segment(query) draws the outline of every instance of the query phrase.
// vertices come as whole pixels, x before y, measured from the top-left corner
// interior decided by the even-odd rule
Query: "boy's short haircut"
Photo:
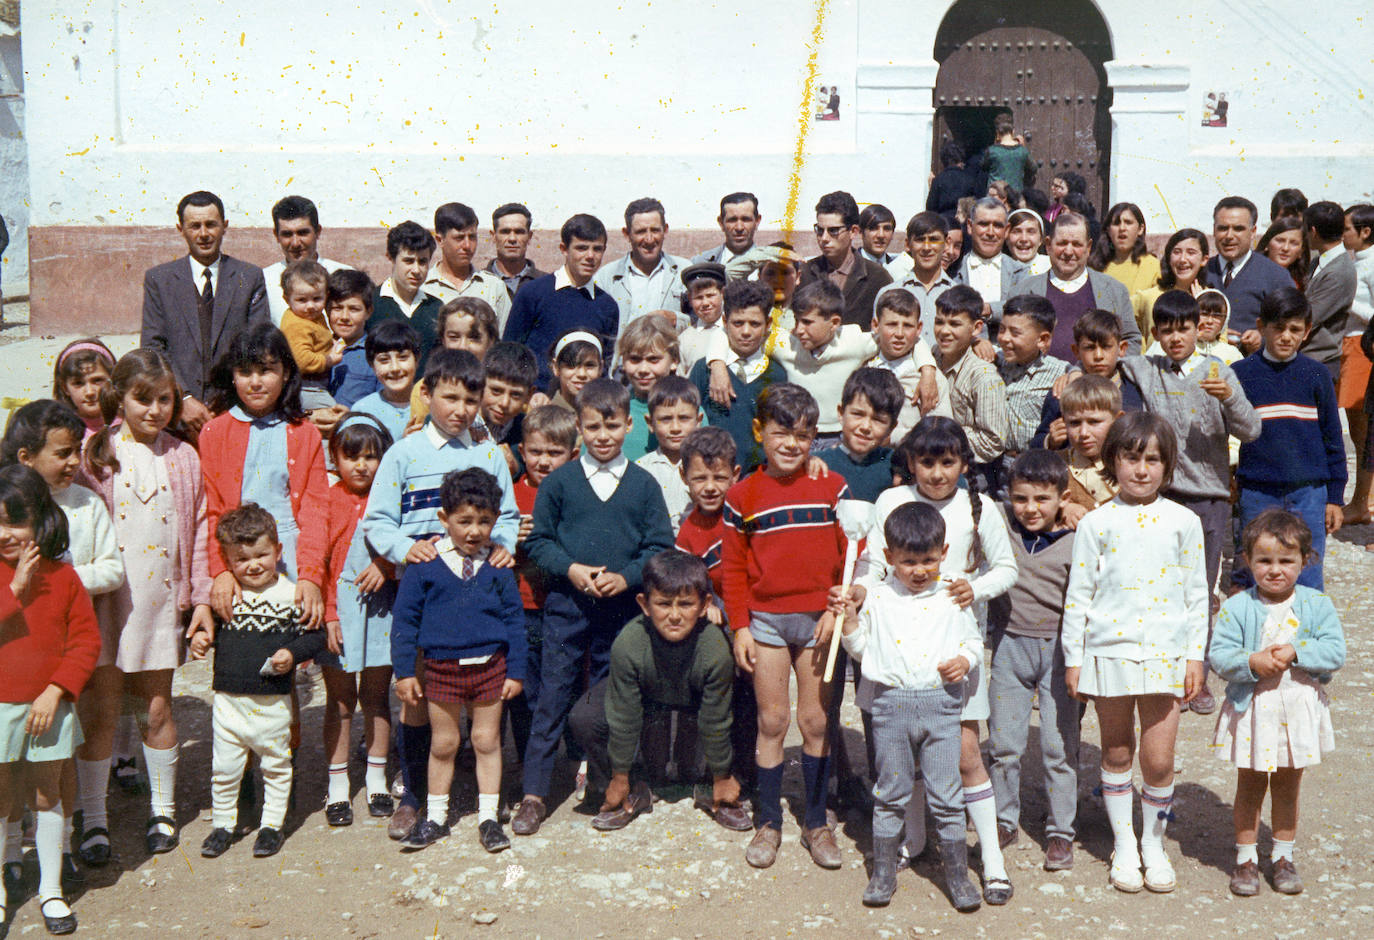
[[[334,433],[329,440],[329,451],[337,465],[340,458],[355,459],[366,457],[380,458],[394,442],[390,433],[374,415],[358,412],[349,412],[341,417]]]
[[[1351,206],[1346,210],[1346,214],[1356,232],[1357,236],[1361,229],[1370,229],[1372,238],[1374,235],[1374,205],[1364,203]]]
[[[808,283],[799,287],[792,298],[791,307],[796,316],[819,311],[825,319],[838,319],[843,317],[845,306],[842,290],[827,278],[822,278]]]
[[[1068,384],[1060,395],[1061,414],[1066,417],[1072,415],[1095,411],[1105,411],[1115,416],[1122,412],[1122,395],[1119,387],[1107,377],[1093,374],[1084,374]]]
[[[1278,507],[1270,507],[1259,514],[1244,528],[1241,541],[1243,554],[1250,555],[1260,537],[1267,535],[1272,537],[1286,548],[1298,551],[1305,563],[1312,555],[1313,535],[1308,525],[1296,514]]]
[[[549,404],[532,409],[526,414],[522,424],[522,434],[525,441],[529,440],[531,436],[537,434],[554,444],[572,452],[577,447],[578,431],[575,415],[565,407]]]
[[[754,213],[757,218],[758,214],[758,200],[755,194],[749,192],[739,191],[728,194],[721,198],[719,205],[720,209],[720,215],[723,216],[726,205],[735,205],[747,202],[751,204],[754,208]]]
[[[635,215],[655,212],[659,214],[661,222],[666,225],[666,211],[661,201],[652,197],[643,197],[631,201],[626,207],[624,214],[625,228],[631,228],[632,220]]]
[[[701,600],[711,595],[712,587],[705,562],[699,557],[677,549],[668,549],[654,556],[646,562],[642,571],[642,591],[647,599],[655,592],[665,597],[674,597],[690,592]]]
[[[1310,303],[1304,294],[1294,287],[1284,286],[1266,292],[1262,295],[1257,320],[1260,325],[1276,326],[1289,319],[1301,319],[1309,326],[1312,321],[1312,312]]]
[[[1153,307],[1153,322],[1157,329],[1167,326],[1175,326],[1185,323],[1191,323],[1195,325],[1199,322],[1199,311],[1197,301],[1190,292],[1175,289],[1165,291],[1157,298]]]
[[[674,361],[680,361],[679,343],[675,329],[660,316],[650,314],[641,316],[630,322],[621,333],[617,345],[619,356],[623,359],[630,355],[641,355],[651,350],[667,353]]]
[[[399,320],[384,320],[368,331],[364,345],[366,361],[371,365],[376,357],[383,353],[410,350],[418,361],[420,353],[420,339],[418,334],[410,324]]]
[[[491,215],[493,230],[497,227],[500,219],[506,216],[518,214],[524,217],[527,227],[532,227],[532,215],[529,209],[523,204],[516,202],[511,202],[500,205]]]
[[[1319,238],[1327,242],[1340,241],[1343,236],[1345,213],[1341,206],[1333,201],[1325,200],[1313,204],[1305,210],[1302,217],[1304,226],[1314,230]]]
[[[965,152],[961,145],[953,140],[946,140],[941,146],[939,154],[942,170],[957,166],[963,163],[965,159]]]
[[[727,319],[732,313],[753,307],[759,309],[767,320],[771,310],[773,301],[773,293],[769,285],[759,280],[734,280],[727,283],[724,293],[724,312]]]
[[[273,222],[274,234],[280,230],[280,222],[291,219],[306,218],[313,230],[320,231],[320,226],[317,206],[309,198],[297,195],[288,195],[275,203],[271,210],[271,217]]]
[[[1102,446],[1103,476],[1113,483],[1119,483],[1115,476],[1115,461],[1120,456],[1144,452],[1152,440],[1157,442],[1161,458],[1164,464],[1164,473],[1160,491],[1168,490],[1177,461],[1177,439],[1174,431],[1165,419],[1156,414],[1141,411],[1128,413],[1116,419],[1109,430]]]
[[[1076,321],[1073,327],[1073,342],[1080,344],[1087,341],[1099,346],[1119,346],[1121,339],[1121,327],[1119,318],[1112,312],[1094,307]]]
[[[1219,212],[1226,210],[1244,209],[1249,213],[1252,226],[1256,224],[1258,217],[1258,210],[1253,202],[1243,196],[1225,196],[1214,205],[1213,216],[1214,221]]]
[[[1063,493],[1069,487],[1069,471],[1067,465],[1059,454],[1044,449],[1032,449],[1022,453],[1015,459],[1009,472],[1008,485],[1013,487],[1017,482],[1053,486],[1056,493]]]
[[[647,398],[647,411],[651,418],[657,408],[686,403],[697,409],[701,407],[700,392],[692,382],[681,376],[671,373],[656,381]]]
[[[419,254],[432,254],[436,247],[437,243],[433,235],[418,223],[408,220],[391,228],[387,233],[386,246],[386,256],[394,261],[403,250]]]
[[[895,287],[880,293],[875,302],[875,320],[880,320],[884,312],[891,312],[897,315],[916,319],[920,319],[921,309],[919,301],[911,291],[904,288]]]
[[[273,544],[279,544],[277,523],[272,514],[255,503],[249,502],[240,505],[224,514],[217,523],[215,535],[222,548],[251,545],[264,536],[268,537]]]
[[[738,453],[737,444],[728,431],[718,425],[697,428],[685,438],[680,453],[680,463],[684,470],[688,468],[692,457],[699,457],[708,467],[722,461],[729,470],[736,466]]]
[[[936,551],[945,546],[946,528],[944,519],[934,507],[924,502],[910,502],[902,505],[889,514],[884,523],[884,535],[889,550],[917,553]]]
[[[1018,315],[1027,317],[1033,321],[1042,332],[1054,332],[1057,317],[1055,309],[1050,301],[1045,297],[1032,294],[1023,294],[1011,298],[1006,301],[1003,308],[1003,321],[1010,316]]]
[[[478,225],[478,219],[473,209],[466,205],[458,202],[450,202],[439,206],[434,213],[434,230],[441,239],[449,230],[461,230]]]
[[[996,115],[994,119],[994,133],[999,137],[1004,134],[1012,132],[1014,128],[1014,119],[1012,114],[1008,112],[1003,112]]]
[[[577,394],[574,404],[579,420],[584,410],[591,410],[607,419],[617,416],[629,417],[630,411],[631,394],[628,388],[612,379],[601,377],[588,382]]]
[[[859,224],[861,231],[868,231],[876,228],[882,224],[890,224],[895,227],[896,221],[894,215],[890,209],[884,205],[875,203],[867,206],[861,211],[859,218]]]
[[[531,350],[523,344],[509,341],[493,343],[482,361],[487,380],[493,379],[532,390],[538,377],[538,366],[536,358]]]
[[[560,242],[562,246],[567,247],[575,240],[594,242],[607,240],[607,232],[605,226],[597,217],[589,214],[580,213],[572,216],[562,225],[560,232]]]
[[[767,388],[760,394],[756,402],[755,419],[761,427],[771,422],[788,429],[804,428],[815,431],[819,420],[819,406],[811,393],[801,386],[793,383],[778,383]]]
[[[465,506],[499,515],[503,494],[499,483],[493,475],[483,469],[474,467],[447,472],[441,483],[439,495],[441,507],[446,514],[451,514]]]
[[[970,286],[957,284],[940,294],[936,301],[936,311],[947,316],[958,314],[967,315],[971,321],[977,322],[983,318],[984,301],[980,294]]]
[[[1206,288],[1196,296],[1200,316],[1208,316],[1220,318],[1224,323],[1229,319],[1230,309],[1229,300],[1222,291],[1214,288]]]
[[[284,295],[289,294],[293,282],[300,282],[312,287],[318,287],[324,289],[327,295],[328,290],[329,272],[317,261],[309,259],[301,259],[285,266],[280,279],[280,286]]]
[[[200,190],[188,194],[182,197],[177,206],[177,216],[179,222],[184,222],[184,210],[189,206],[201,208],[212,206],[216,207],[222,220],[226,218],[223,201],[216,194],[204,190]]]
[[[481,298],[473,296],[459,296],[447,302],[440,310],[436,320],[436,332],[441,338],[446,328],[447,321],[451,316],[458,315],[471,316],[488,339],[488,343],[494,343],[501,337],[498,319],[490,304]]]
[[[370,277],[364,272],[349,268],[342,268],[329,275],[328,281],[327,304],[336,304],[355,296],[361,298],[365,310],[370,314],[373,307],[373,296],[375,286]]]
[[[923,211],[915,214],[908,221],[905,232],[908,244],[932,232],[936,232],[944,236],[948,235],[950,226],[943,216],[936,212],[930,211]]]
[[[1275,220],[1287,216],[1303,217],[1308,207],[1308,200],[1304,193],[1296,188],[1281,188],[1275,192],[1270,204],[1270,219]]]
[[[423,381],[425,389],[432,395],[437,391],[439,385],[445,382],[456,383],[470,392],[481,394],[485,386],[485,372],[481,363],[474,354],[466,350],[436,348],[430,352],[426,362]]]
[[[907,398],[900,383],[893,371],[871,367],[861,367],[853,372],[846,380],[842,390],[841,407],[847,407],[860,395],[864,396],[877,416],[887,418],[894,426]]]
[[[860,213],[857,203],[852,195],[845,191],[835,191],[824,195],[819,199],[815,207],[816,216],[823,214],[835,214],[841,216],[843,225],[847,228],[858,226],[860,222]]]

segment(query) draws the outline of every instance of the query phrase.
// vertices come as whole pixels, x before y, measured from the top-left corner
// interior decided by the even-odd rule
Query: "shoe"
[[[536,833],[547,816],[547,810],[541,798],[531,798],[522,799],[511,823],[512,831],[517,835],[532,835]]]
[[[764,825],[758,829],[746,849],[745,860],[752,867],[762,869],[772,866],[776,859],[781,840],[781,830],[768,825]]]
[[[330,827],[339,827],[348,826],[353,823],[353,813],[351,803],[344,801],[327,804],[325,809],[326,819]]]
[[[1127,893],[1138,893],[1144,885],[1144,879],[1140,869],[1139,854],[1132,853],[1130,858],[1123,857],[1119,864],[1117,860],[1117,854],[1114,850],[1111,857],[1111,866],[1109,874],[1109,883],[1118,890]]]
[[[998,906],[1005,905],[1013,897],[1014,889],[1009,878],[988,878],[984,880],[983,895],[983,900],[991,906]]]
[[[201,844],[201,856],[207,858],[216,858],[224,854],[233,843],[234,835],[230,830],[222,828],[214,828]]]
[[[887,906],[896,890],[898,856],[902,839],[898,837],[875,837],[873,841],[873,864],[870,879],[862,897],[862,902],[865,906],[876,907]]]
[[[62,856],[60,881],[64,890],[73,891],[77,887],[85,883],[85,876],[76,865],[72,853],[64,852]]]
[[[150,818],[146,823],[145,844],[147,850],[150,855],[163,854],[170,852],[179,845],[179,838],[174,820],[170,817],[157,815]],[[170,835],[162,832],[155,827],[161,825],[171,827],[173,831]]]
[[[111,847],[109,843],[109,834],[107,828],[102,826],[97,826],[90,829],[83,829],[77,843],[78,847],[77,852],[83,864],[88,867],[104,867],[111,859]],[[93,839],[104,837],[105,842],[92,842]]]
[[[41,902],[40,907],[46,929],[50,935],[69,935],[77,930],[77,918],[62,897],[47,898]],[[52,917],[48,915],[49,905],[59,905],[64,912]]]
[[[368,801],[368,809],[370,817],[383,818],[391,816],[394,812],[395,805],[393,797],[388,793],[369,794]]]
[[[144,783],[138,771],[136,762],[134,758],[116,759],[111,769],[111,776],[122,792],[128,795],[136,795],[143,792]]]
[[[969,879],[967,854],[968,850],[967,843],[961,839],[940,841],[940,853],[948,896],[955,909],[960,912],[971,912],[981,908],[981,895]]]
[[[1189,703],[1190,710],[1196,714],[1205,716],[1214,713],[1217,707],[1217,702],[1208,688],[1204,685],[1202,689],[1196,697]]]
[[[1288,895],[1295,895],[1302,892],[1304,886],[1293,862],[1286,858],[1282,857],[1273,862],[1272,880],[1275,891]]]
[[[1004,850],[1018,842],[1019,838],[1019,828],[1015,827],[1010,827],[1000,823],[997,825],[999,847]]]
[[[592,827],[600,831],[612,831],[623,829],[638,815],[652,812],[652,794],[647,784],[641,781],[634,784],[620,807],[596,814],[591,822]]]
[[[1168,858],[1162,855],[1152,863],[1146,863],[1144,867],[1143,883],[1145,888],[1154,893],[1169,893],[1175,890],[1176,884],[1176,877],[1174,869]]]
[[[1230,891],[1237,896],[1246,897],[1252,897],[1258,895],[1260,888],[1260,874],[1257,864],[1251,860],[1236,866],[1233,871],[1230,881]]]
[[[576,774],[573,798],[575,802],[580,803],[585,800],[587,789],[588,762],[582,761]]]
[[[25,877],[25,870],[22,862],[8,862],[3,864],[3,880],[6,906],[11,909],[20,905],[28,896],[29,886]]]
[[[427,818],[423,818],[418,821],[407,836],[401,842],[403,849],[418,850],[423,849],[449,835],[452,831],[448,825],[437,823]]]
[[[259,831],[253,846],[252,853],[255,858],[265,858],[276,854],[281,848],[284,842],[284,837],[280,830],[272,827],[264,826]]]
[[[389,838],[395,841],[403,840],[414,826],[417,820],[418,814],[417,809],[408,803],[402,802],[391,815],[387,833]]]
[[[740,832],[753,830],[753,825],[749,811],[745,806],[739,803],[721,805],[711,812],[712,819],[719,825],[728,830]]]
[[[488,853],[498,853],[511,847],[511,842],[504,832],[499,821],[490,819],[479,823],[479,842]]]
[[[1045,852],[1044,871],[1064,871],[1073,869],[1073,846],[1070,840],[1061,836],[1053,836],[1048,839]]]
[[[839,847],[835,840],[834,833],[828,825],[802,831],[801,845],[808,850],[814,863],[825,869],[840,869],[843,862]]]

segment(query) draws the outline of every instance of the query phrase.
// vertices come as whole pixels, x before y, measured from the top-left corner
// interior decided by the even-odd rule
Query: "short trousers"
[[[1342,408],[1356,408],[1364,404],[1371,371],[1371,361],[1365,357],[1361,348],[1359,336],[1345,336],[1342,341],[1340,375],[1337,391],[1338,406]]]
[[[781,646],[811,648],[815,647],[814,630],[824,611],[796,613],[778,613],[751,611],[749,629],[756,642],[771,646]]]
[[[23,761],[38,763],[67,759],[72,757],[77,747],[85,741],[72,703],[65,698],[59,702],[51,725],[46,733],[36,739],[26,733],[25,726],[31,703],[0,703],[0,763]]]
[[[506,677],[506,662],[504,654],[496,653],[487,662],[471,665],[460,665],[459,660],[437,660],[424,658],[422,685],[425,696],[432,701],[449,703],[460,702],[471,704],[484,704],[499,701]]]

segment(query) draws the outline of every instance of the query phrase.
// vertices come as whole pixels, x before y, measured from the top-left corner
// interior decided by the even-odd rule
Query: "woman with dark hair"
[[[1065,210],[1064,199],[1071,193],[1086,195],[1086,180],[1078,173],[1067,171],[1054,176],[1051,182],[1049,191],[1052,202],[1045,216],[1047,222],[1051,222],[1061,212]]]
[[[1147,250],[1145,241],[1146,225],[1142,210],[1135,203],[1121,202],[1114,205],[1108,210],[1106,227],[1098,238],[1088,263],[1089,267],[1113,277],[1125,285],[1129,294],[1133,295],[1155,284],[1161,273],[1159,260]]]
[[[1304,291],[1309,271],[1309,250],[1303,218],[1285,214],[1274,221],[1260,238],[1256,250],[1284,268],[1289,274],[1297,289]]]
[[[1132,298],[1136,319],[1143,337],[1151,334],[1153,322],[1153,306],[1160,295],[1169,290],[1185,290],[1196,296],[1207,287],[1204,271],[1209,252],[1207,236],[1199,230],[1191,228],[1177,230],[1167,241],[1163,255],[1162,271],[1155,284],[1136,293]]]

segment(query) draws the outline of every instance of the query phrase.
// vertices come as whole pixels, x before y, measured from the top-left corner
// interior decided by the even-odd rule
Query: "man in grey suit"
[[[262,270],[221,253],[221,246],[227,226],[223,203],[214,193],[198,191],[183,197],[178,205],[178,230],[188,246],[188,256],[149,269],[145,274],[140,345],[160,350],[168,358],[183,392],[181,419],[195,432],[212,416],[205,404],[210,369],[236,335],[253,323],[269,321],[269,312]]]
[[[728,278],[732,280],[746,278],[768,261],[777,259],[777,250],[755,245],[755,236],[761,220],[756,195],[742,191],[728,194],[720,200],[720,212],[717,222],[724,236],[723,243],[694,257],[691,264],[718,263],[725,266]]]
[[[1343,245],[1344,215],[1342,207],[1332,201],[1321,201],[1311,205],[1304,213],[1304,221],[1310,246],[1317,258],[1305,292],[1312,312],[1312,327],[1302,348],[1303,352],[1326,366],[1334,382],[1338,383],[1342,347],[1348,315],[1356,293],[1358,279],[1355,265]]]
[[[985,196],[975,204],[969,224],[972,240],[972,250],[963,257],[954,278],[956,282],[974,288],[984,299],[984,319],[989,336],[995,339],[1005,301],[1019,292],[1018,283],[1028,274],[1027,266],[1002,251],[1008,231],[1007,209],[999,200]]]
[[[1103,309],[1115,314],[1121,325],[1120,338],[1127,343],[1127,355],[1139,355],[1142,349],[1142,340],[1128,293],[1124,285],[1116,279],[1087,267],[1090,244],[1088,224],[1084,217],[1070,211],[1060,213],[1050,225],[1048,236],[1051,267],[1049,272],[1023,279],[1016,289],[1016,294],[1033,294],[1046,297],[1056,309],[1056,323],[1048,354],[1072,362],[1073,327],[1080,317],[1092,309]]]

